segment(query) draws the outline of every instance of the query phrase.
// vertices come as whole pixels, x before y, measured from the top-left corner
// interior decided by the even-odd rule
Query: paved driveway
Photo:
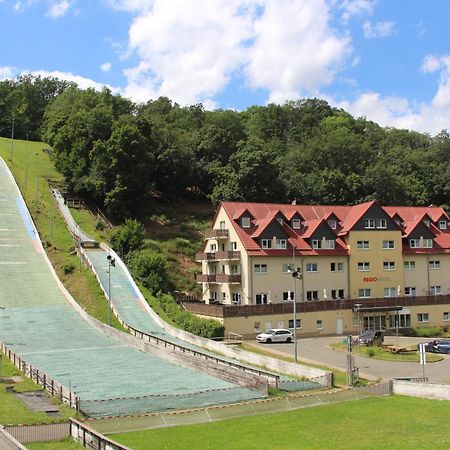
[[[340,342],[344,339],[344,335],[337,337],[300,338],[297,343],[297,351],[299,362],[322,364],[329,367],[346,371],[346,356],[347,352],[339,350],[333,350],[328,346],[332,343]],[[423,377],[423,368],[419,363],[403,362],[385,361],[354,355],[355,365],[360,371],[360,376],[369,379],[387,379],[397,377]],[[433,363],[429,363],[425,365],[425,375],[432,383],[450,383],[450,355],[442,355],[444,359],[441,361]],[[293,355],[294,353],[294,344],[258,344],[254,344],[275,353]],[[431,339],[400,337],[394,337],[385,337],[385,343],[390,344],[404,346],[414,345],[420,342],[424,342]]]

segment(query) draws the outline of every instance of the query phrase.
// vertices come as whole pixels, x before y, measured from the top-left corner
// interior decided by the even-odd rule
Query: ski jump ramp
[[[44,373],[65,387],[69,387],[78,398],[81,411],[92,417],[133,414],[174,409],[181,409],[260,398],[264,395],[257,390],[245,388],[178,364],[151,355],[114,337],[114,333],[106,333],[92,323],[95,319],[87,320],[86,315],[60,283],[42,247],[39,236],[18,188],[4,161],[0,157],[0,341],[26,362]]]

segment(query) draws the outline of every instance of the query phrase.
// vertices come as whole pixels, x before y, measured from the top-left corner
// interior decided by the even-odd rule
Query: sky
[[[0,0],[0,81],[24,74],[52,76],[77,82],[80,87],[100,89],[106,85],[114,92],[141,103],[164,95],[182,105],[201,103],[208,109],[217,108],[243,110],[250,106],[314,97],[326,100],[333,106],[347,110],[356,117],[363,116],[384,126],[410,129],[435,135],[444,129],[450,130],[450,0]]]

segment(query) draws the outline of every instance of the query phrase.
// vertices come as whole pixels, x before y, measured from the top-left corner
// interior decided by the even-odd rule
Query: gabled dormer
[[[291,228],[297,232],[301,232],[302,228],[302,223],[303,225],[304,220],[300,213],[296,212],[295,212],[290,219],[288,223]]]
[[[397,225],[400,229],[402,229],[406,226],[405,225],[403,218],[397,213],[396,212],[392,218],[392,219]]]
[[[288,221],[284,214],[280,211],[278,211],[275,215],[275,219],[282,225],[285,225],[283,224],[288,223]]]
[[[305,232],[302,237],[309,242],[311,248],[316,249],[334,249],[336,245],[336,236],[334,231],[325,219],[315,219],[307,222]]]
[[[439,230],[444,231],[448,230],[449,228],[449,218],[444,214],[443,213],[435,223],[435,225]]]
[[[407,225],[407,229],[405,230],[405,234],[406,246],[410,248],[433,248],[434,244],[434,238],[435,236],[431,229],[427,226],[425,222],[421,218],[412,223]]]
[[[253,226],[253,222],[254,218],[247,208],[243,208],[241,209],[236,211],[236,212],[233,217],[233,221],[234,220],[238,223],[241,228],[246,229],[251,229]]]
[[[377,202],[373,201],[374,202],[370,202],[366,210],[361,214],[359,218],[355,218],[356,220],[354,224],[351,228],[352,231],[363,231],[378,230],[397,231],[401,229],[401,228]]]
[[[340,228],[339,219],[334,213],[331,213],[325,218],[329,226],[336,234],[339,229]]]
[[[426,213],[425,213],[421,219],[424,224],[429,228],[432,223],[432,220],[430,216]]]
[[[287,249],[288,235],[283,225],[278,221],[275,215],[273,217],[260,220],[256,222],[256,230],[251,236],[259,245],[263,250],[280,249]]]

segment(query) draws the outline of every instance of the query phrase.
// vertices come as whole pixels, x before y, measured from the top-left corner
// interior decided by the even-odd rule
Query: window
[[[260,322],[254,322],[254,330],[255,332],[259,332],[260,330]]]
[[[292,228],[295,229],[300,229],[301,227],[301,223],[300,219],[293,219],[292,222]]]
[[[211,291],[210,296],[211,294],[210,301],[211,302],[217,302],[218,296],[217,292],[215,291]]]
[[[318,271],[318,267],[317,263],[307,263],[306,266],[306,272],[316,272]]]
[[[426,226],[429,227],[430,225],[430,220],[428,219],[426,219],[423,221]]]
[[[283,292],[283,301],[293,301],[295,298],[295,293],[290,291],[286,291],[288,292]]]
[[[443,315],[443,320],[446,321],[450,321],[450,312],[444,312]]]
[[[333,240],[321,239],[323,240],[312,240],[312,248],[315,249],[334,249],[335,247],[335,241]]]
[[[416,296],[416,287],[405,287],[405,296]]]
[[[267,273],[267,264],[255,264],[254,267],[254,272],[257,273]]]
[[[414,261],[405,261],[404,264],[404,269],[407,270],[415,270],[416,268],[416,262]]]
[[[263,294],[256,294],[255,299],[256,304],[267,304],[268,300],[268,297],[266,293],[261,293]]]
[[[279,217],[281,218],[277,218],[277,221],[281,224],[279,225],[283,225],[284,221],[283,218]]]
[[[367,298],[371,297],[371,289],[365,288],[358,290],[358,297],[361,298]]]
[[[289,329],[293,329],[294,327],[294,322],[292,319],[288,321],[288,327]],[[296,329],[301,329],[301,319],[296,319]]]
[[[322,330],[323,328],[323,321],[321,320],[316,320],[316,329],[318,330]]]
[[[226,294],[224,291],[222,294],[222,303],[226,303]]]
[[[383,240],[383,249],[394,249],[395,247],[395,241],[391,240]]]
[[[382,229],[386,229],[387,227],[387,223],[385,219],[377,219],[377,228]]]
[[[429,320],[429,314],[427,313],[420,313],[418,314],[417,315],[417,322],[428,322]]]
[[[230,266],[230,274],[235,275],[237,275],[239,273],[238,269],[238,265],[233,264],[233,265]]]
[[[251,224],[251,222],[250,217],[242,217],[241,220],[241,224],[242,228],[250,228]]]
[[[239,293],[232,293],[232,302],[233,304],[240,305],[241,303],[241,294]]]
[[[215,244],[210,244],[210,252],[212,253],[216,252],[217,249],[217,245]]]
[[[433,246],[433,240],[431,239],[424,239],[423,242],[423,247],[426,248],[432,248]]]
[[[448,229],[447,228],[447,221],[445,220],[440,220],[439,223],[439,229],[444,230]]]
[[[395,270],[395,262],[391,261],[387,261],[389,262],[383,262],[383,270],[390,271]]]
[[[261,242],[261,248],[264,249],[271,249],[272,247],[272,240],[270,239],[262,239]]]
[[[373,219],[368,219],[364,220],[364,228],[367,229],[371,229],[375,228],[375,220]]]
[[[433,260],[429,261],[429,269],[440,269],[440,261],[438,260]]]
[[[384,288],[384,297],[395,297],[397,292],[397,289],[394,287],[387,287],[389,288]]]
[[[318,298],[318,291],[307,291],[306,296],[307,300],[309,301],[313,300],[317,300]]]
[[[440,295],[442,293],[441,288],[441,286],[431,286],[430,289],[430,294],[433,295]]]
[[[358,262],[357,267],[358,267],[358,271],[370,271],[370,262]]]
[[[340,289],[338,290],[334,289],[332,290],[331,291],[331,298],[335,300],[338,299],[344,299],[345,294],[344,293],[344,289]]]
[[[222,230],[226,229],[226,226],[225,221],[220,221],[219,226],[220,230]]]
[[[286,249],[286,239],[276,239],[276,248],[281,249]]]
[[[230,242],[230,245],[231,251],[237,251],[238,248],[237,243],[238,242]]]
[[[357,248],[360,249],[368,249],[370,248],[369,241],[357,241]]]
[[[342,262],[331,262],[330,264],[330,268],[331,272],[343,272],[344,270],[344,263]]]
[[[334,219],[330,219],[329,221],[328,219],[328,223],[331,229],[335,230],[337,227],[337,221]]]
[[[412,248],[419,248],[420,244],[420,240],[418,239],[409,239],[409,247]]]

